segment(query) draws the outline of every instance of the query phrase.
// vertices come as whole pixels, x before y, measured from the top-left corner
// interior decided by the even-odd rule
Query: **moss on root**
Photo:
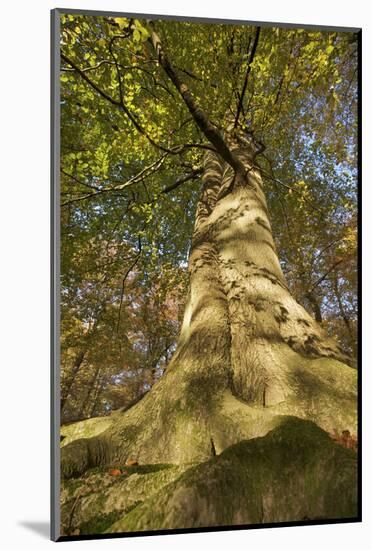
[[[233,393],[227,382],[224,387],[221,383],[212,386],[212,397],[207,393],[210,380],[198,374],[196,367],[182,370],[172,369],[144,397],[141,401],[126,412],[118,411],[107,418],[95,419],[65,427],[67,439],[63,441],[61,452],[62,477],[67,478],[80,475],[88,469],[114,461],[123,463],[130,457],[142,464],[168,462],[172,463],[203,462],[211,457],[211,438],[218,454],[228,447],[242,440],[263,436],[275,426],[275,417],[282,415],[291,415],[310,420],[325,430],[332,433],[348,430],[353,434],[357,431],[357,409],[356,405],[357,371],[333,359],[324,358],[308,359],[279,344],[271,344],[272,357],[284,366],[282,378],[286,386],[281,399],[277,399],[282,382],[273,378],[266,392],[266,398],[262,404],[247,402]]]
[[[61,426],[60,433],[64,438],[60,445],[62,447],[68,444],[72,441],[82,438],[91,438],[99,435],[109,428],[114,421],[116,413],[108,417],[98,417],[76,422],[66,425]]]
[[[269,400],[262,406],[247,402],[232,393],[229,387],[216,388],[212,400],[192,401],[185,390],[192,373],[179,380],[171,372],[136,405],[126,412],[119,411],[101,422],[91,422],[68,428],[68,444],[63,446],[61,456],[62,492],[62,530],[67,536],[78,529],[80,533],[140,531],[305,520],[310,519],[355,517],[357,504],[356,485],[356,458],[354,452],[336,444],[325,432],[338,433],[348,429],[354,435],[356,428],[356,371],[332,359],[305,359],[291,352],[286,355],[289,391],[284,400],[273,404]],[[124,475],[116,477],[107,474],[110,467],[124,470]],[[140,466],[124,469],[127,458],[138,460]],[[202,396],[204,383],[197,377],[199,383],[192,386]]]
[[[61,474],[62,478],[70,478],[78,476],[87,470],[96,466],[103,465],[109,461],[110,453],[110,445],[108,440],[100,436],[96,436],[98,437],[87,439],[84,438],[73,441],[62,449],[61,464]]]
[[[177,466],[169,464],[151,464],[135,466],[126,468],[118,463],[114,465],[124,473],[120,476],[110,476],[108,467],[99,467],[91,469],[78,479],[63,480],[61,490],[61,521],[63,534],[68,535],[78,529],[81,534],[101,533],[117,520],[123,517],[149,497],[157,492],[164,486],[180,476],[190,465]]]
[[[311,519],[348,518],[357,517],[357,462],[355,453],[338,445],[321,429],[313,423],[293,417],[277,417],[277,427],[263,437],[237,443],[209,461],[189,468],[177,479],[161,489],[108,528],[107,532],[118,532],[234,525],[306,520]]]
[[[88,522],[82,523],[79,530],[81,535],[82,534],[86,535],[91,534],[97,534],[102,533],[120,517],[122,513],[117,510],[115,510],[107,514],[97,515],[92,518]]]

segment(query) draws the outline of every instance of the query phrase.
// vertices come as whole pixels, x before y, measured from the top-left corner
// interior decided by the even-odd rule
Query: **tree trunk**
[[[314,315],[315,319],[318,323],[322,323],[323,320],[322,315],[320,304],[316,296],[313,291],[314,290],[309,290],[305,295],[309,302],[312,308]]]
[[[340,293],[337,274],[335,274],[334,279],[334,287],[335,295],[337,300],[340,313],[349,335],[349,340],[351,345],[356,352],[357,348],[350,319],[345,310],[342,301]]]
[[[66,380],[62,388],[61,393],[61,401],[60,406],[62,414],[63,413],[68,397],[69,399],[70,392],[82,364],[86,355],[86,350],[82,350],[77,353],[71,371]]]
[[[90,382],[88,390],[79,412],[79,418],[83,418],[87,416],[86,411],[88,411],[92,409],[92,408],[91,401],[92,403],[94,408],[95,402],[91,398],[93,392],[96,385],[97,380],[100,373],[101,367],[98,367],[95,371],[95,372]],[[98,386],[99,388],[99,384],[98,382]]]
[[[90,422],[87,438],[76,441],[66,432],[66,445],[62,450],[62,472],[66,477],[80,473],[86,468],[107,462],[121,462],[133,457],[141,463],[179,463],[204,461],[241,440],[264,435],[277,425],[279,415],[293,415],[313,421],[327,431],[356,430],[356,372],[344,363],[348,360],[336,343],[327,338],[319,325],[291,296],[279,263],[272,235],[260,171],[253,163],[253,155],[247,145],[240,147],[235,142],[232,153],[246,169],[234,171],[216,153],[208,152],[205,158],[203,186],[197,210],[189,262],[189,293],[177,349],[168,366],[165,374],[138,403],[126,412],[116,412],[110,416],[111,425],[102,432],[97,418],[96,431]]]

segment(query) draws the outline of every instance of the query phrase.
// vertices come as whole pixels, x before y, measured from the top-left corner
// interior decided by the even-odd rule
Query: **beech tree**
[[[130,457],[142,465],[172,464],[138,506],[129,498],[122,507],[105,506],[105,529],[116,531],[216,525],[355,515],[355,458],[331,441],[324,432],[356,434],[355,303],[356,138],[357,40],[356,33],[256,26],[69,15],[62,15],[61,35],[62,191],[62,273],[81,305],[82,285],[74,264],[92,254],[96,265],[105,246],[109,268],[101,267],[94,287],[88,277],[84,283],[86,292],[96,292],[119,328],[97,343],[102,356],[110,354],[109,341],[123,344],[130,328],[130,286],[166,279],[162,295],[157,282],[159,308],[170,288],[187,288],[186,298],[171,297],[184,314],[177,342],[170,326],[164,332],[171,360],[150,383],[142,398],[128,409],[66,427],[62,450],[62,474],[67,480],[95,467],[124,464]],[[295,469],[295,455],[302,439],[318,475],[317,497],[312,496],[307,467],[303,500],[286,488],[280,462],[264,465],[266,475],[285,495],[281,512],[272,502],[258,511],[239,492],[239,482],[231,483],[230,493],[220,477],[237,455],[241,486],[253,452],[268,454],[280,440],[287,441],[294,480],[304,474]],[[65,531],[69,534],[95,518],[73,513],[64,495]],[[200,505],[199,481],[208,478],[209,505]],[[81,346],[70,362],[69,373],[74,375],[83,353]],[[211,489],[213,481],[224,488],[226,507]],[[163,512],[156,514],[151,499],[155,490]],[[259,502],[268,488],[253,486]],[[90,347],[98,331],[92,327],[86,341]],[[346,465],[341,477],[336,477],[337,460]],[[72,290],[61,297],[70,311]],[[85,328],[89,314],[81,313],[80,322]],[[200,465],[189,474],[188,463]],[[278,237],[273,236],[270,211]],[[72,377],[66,377],[66,395]],[[186,487],[191,487],[192,497],[186,496]]]

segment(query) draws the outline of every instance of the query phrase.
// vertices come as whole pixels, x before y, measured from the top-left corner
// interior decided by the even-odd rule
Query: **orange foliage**
[[[358,443],[357,438],[355,435],[351,435],[349,431],[350,430],[343,430],[340,435],[337,430],[333,430],[335,431],[330,435],[333,440],[344,447],[352,450],[356,453],[358,448]]]

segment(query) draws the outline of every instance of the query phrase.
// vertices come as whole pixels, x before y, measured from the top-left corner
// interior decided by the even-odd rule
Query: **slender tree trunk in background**
[[[319,302],[313,291],[308,291],[305,295],[311,305],[315,318],[315,319],[318,323],[322,323],[323,320],[322,316],[321,309]]]
[[[70,393],[73,384],[79,372],[81,366],[83,362],[86,355],[86,350],[77,353],[71,371],[62,387],[61,394],[61,402],[60,404],[61,408],[61,412],[63,412],[65,405]]]
[[[79,414],[79,418],[85,418],[87,414],[85,411],[89,410],[91,407],[89,406],[92,400],[91,397],[93,392],[96,385],[96,383],[100,373],[100,367],[98,367],[95,372],[92,378],[85,398],[80,409]]]
[[[335,296],[337,300],[340,313],[349,335],[349,339],[352,347],[356,350],[356,343],[351,323],[349,318],[344,308],[341,297],[339,288],[337,275],[335,274],[334,279],[333,277],[334,283],[334,290]]]
[[[102,377],[98,382],[97,386],[95,390],[93,399],[92,400],[92,405],[90,410],[89,417],[93,417],[95,415],[99,401],[98,401],[104,387],[104,380]]]
[[[189,262],[189,292],[177,348],[163,376],[137,404],[124,413],[113,413],[111,427],[89,443],[89,458],[94,463],[93,446],[97,445],[96,462],[122,460],[133,457],[144,463],[202,461],[217,453],[236,442],[265,434],[274,427],[279,415],[293,415],[313,420],[328,431],[348,429],[354,432],[356,420],[356,373],[344,363],[347,359],[335,341],[329,340],[318,324],[295,300],[288,290],[279,262],[271,230],[261,176],[257,167],[251,168],[253,158],[248,147],[235,147],[233,153],[246,170],[234,172],[216,153],[208,152],[205,158],[203,186],[197,210]],[[62,470],[66,473],[79,470],[81,447],[75,456],[73,442],[65,447],[62,459]]]
[[[71,371],[62,385],[61,390],[61,401],[60,405],[61,409],[61,413],[63,413],[65,406],[70,394],[73,385],[79,373],[82,364],[87,355],[87,351],[89,348],[89,342],[95,335],[99,326],[100,321],[106,307],[106,301],[102,304],[99,304],[96,309],[94,314],[94,318],[85,335],[82,345],[83,349],[79,351],[76,355]]]

